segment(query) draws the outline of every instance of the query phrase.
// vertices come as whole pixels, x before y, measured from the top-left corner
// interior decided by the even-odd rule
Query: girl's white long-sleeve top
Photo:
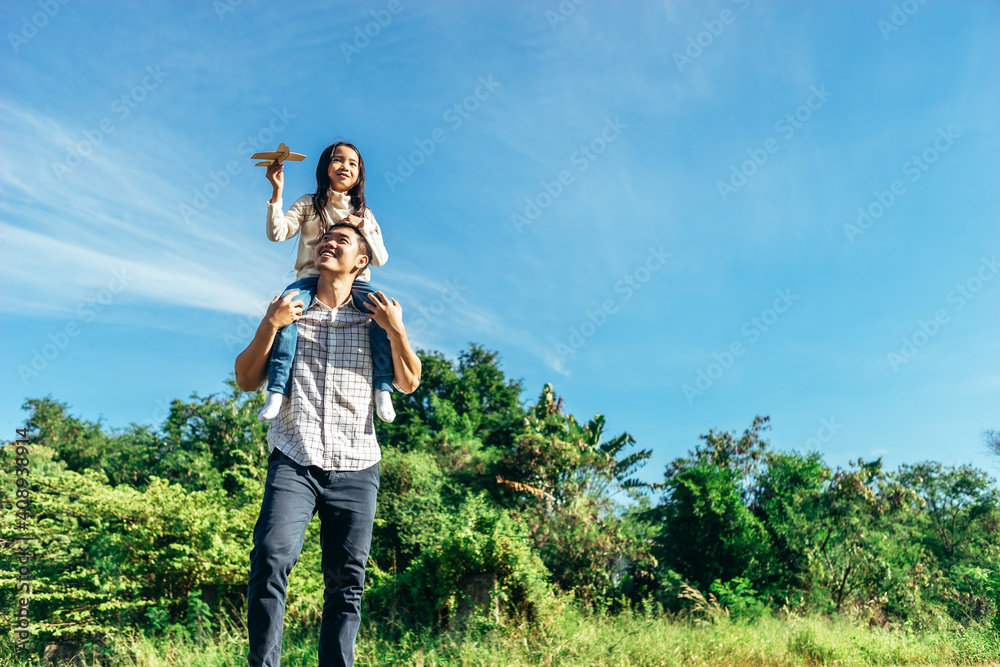
[[[282,200],[268,204],[266,234],[269,240],[279,242],[300,235],[295,267],[298,279],[319,274],[315,268],[313,256],[314,247],[331,223],[342,219],[353,213],[348,195],[331,190],[326,210],[327,220],[323,221],[315,214],[312,194],[302,196],[291,205],[287,213],[282,213]],[[380,228],[371,211],[366,208],[363,218],[364,224],[361,231],[371,249],[371,265],[377,267],[384,265],[388,258]],[[371,281],[368,267],[357,277],[361,280]]]

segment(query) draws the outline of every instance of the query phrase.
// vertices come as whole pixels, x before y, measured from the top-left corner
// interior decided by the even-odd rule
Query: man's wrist
[[[406,338],[405,327],[401,324],[399,330],[394,329],[390,329],[386,331],[387,335],[391,342],[402,343]]]

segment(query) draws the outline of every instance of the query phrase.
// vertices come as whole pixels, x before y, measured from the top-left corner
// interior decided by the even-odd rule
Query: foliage
[[[250,530],[256,517],[251,505],[235,505],[221,489],[192,491],[153,476],[142,490],[125,484],[111,487],[105,474],[88,468],[78,472],[59,468],[51,458],[56,452],[40,445],[33,448],[31,498],[35,521],[16,533],[24,537],[33,558],[33,590],[31,596],[32,625],[40,634],[73,640],[111,635],[126,627],[148,627],[152,633],[180,623],[195,632],[209,632],[214,625],[207,605],[216,610],[239,604],[246,575],[245,563]],[[12,594],[16,574],[12,563],[0,566],[3,609],[13,609]],[[13,513],[6,512],[0,520],[5,535],[14,534]],[[6,464],[0,474],[0,489],[15,488]],[[11,505],[11,497],[0,497],[5,506]],[[7,458],[7,447],[0,458]]]
[[[521,404],[522,382],[506,378],[494,353],[472,344],[453,361],[438,353],[420,352],[424,367],[421,387],[411,395],[394,397],[398,416],[393,424],[376,423],[382,449],[381,482],[364,603],[369,618],[379,619],[371,656],[397,656],[431,628],[484,637],[509,650],[501,634],[568,639],[572,633],[558,625],[569,615],[590,621],[611,609],[668,637],[656,616],[677,611],[685,623],[707,618],[716,633],[746,622],[773,629],[782,660],[798,664],[858,660],[860,640],[841,641],[820,621],[798,622],[802,615],[825,614],[880,628],[932,633],[964,628],[1000,630],[1000,493],[984,471],[923,461],[886,471],[879,458],[833,469],[818,452],[775,451],[763,437],[770,420],[758,416],[742,434],[709,430],[693,450],[667,464],[662,484],[645,483],[637,474],[652,456],[627,432],[609,436],[603,414],[582,422],[566,412],[552,385],[544,385],[533,404]],[[227,393],[173,401],[164,423],[115,429],[81,419],[51,397],[25,401],[31,474],[20,490],[32,496],[28,528],[15,530],[16,483],[9,446],[0,450],[0,548],[0,623],[11,622],[17,565],[11,555],[12,536],[24,537],[35,558],[30,619],[40,639],[90,644],[97,649],[150,640],[210,645],[217,633],[240,632],[252,529],[260,506],[267,457],[266,428],[256,418],[262,395],[241,392],[230,379]],[[323,592],[318,522],[311,523],[290,582],[286,613],[290,642],[311,636],[320,623]],[[708,663],[708,654],[686,638],[662,662]],[[976,649],[934,653],[952,660],[995,655],[995,646],[977,629]],[[611,664],[591,653],[548,646],[568,664]],[[911,660],[910,648],[870,649],[886,662]],[[747,657],[738,645],[721,643],[719,660]],[[433,644],[441,655],[459,655],[442,644]],[[631,642],[618,628],[613,642]]]
[[[454,363],[437,353],[422,353],[424,379],[417,393],[395,398],[399,416],[391,426],[378,422],[383,454],[381,488],[370,559],[370,604],[378,609],[379,599],[409,604],[414,613],[399,617],[407,628],[452,617],[471,576],[495,576],[496,608],[506,617],[534,618],[554,583],[591,601],[614,597],[636,581],[634,564],[642,562],[641,527],[613,497],[622,490],[634,496],[639,485],[633,477],[650,452],[629,452],[635,441],[627,434],[605,439],[601,415],[582,426],[563,412],[552,388],[546,385],[536,406],[520,405],[521,382],[505,378],[496,355],[472,344]],[[260,505],[267,453],[266,428],[257,419],[261,395],[243,392],[230,380],[223,394],[173,401],[164,423],[117,430],[70,415],[69,407],[50,398],[26,400],[28,440],[32,453],[32,549],[47,556],[36,572],[31,613],[40,636],[107,643],[127,627],[155,636],[199,636],[240,620],[252,531]],[[290,627],[307,629],[319,623],[322,597],[317,523],[308,526],[300,561],[291,576],[286,613]],[[14,580],[14,562],[0,561],[0,576],[8,585]],[[14,608],[11,585],[0,596],[4,615]],[[433,597],[412,598],[384,592],[412,589]],[[5,466],[1,494],[15,488]],[[13,496],[0,495],[0,503],[12,507]]]
[[[231,378],[227,383],[231,393],[227,396],[193,397],[190,403],[174,400],[163,425],[159,429],[133,424],[126,429],[105,431],[99,423],[90,422],[68,415],[66,405],[49,398],[27,400],[22,408],[31,412],[25,423],[31,446],[42,445],[54,449],[54,457],[72,471],[94,470],[104,473],[112,486],[123,484],[142,488],[154,477],[175,482],[192,491],[222,488],[228,495],[252,493],[263,481],[261,470],[268,454],[265,436],[267,427],[255,418],[263,403],[259,394],[241,392]]]
[[[734,471],[703,461],[667,480],[668,499],[653,513],[663,524],[657,543],[657,557],[667,566],[684,574],[687,579],[701,588],[707,588],[714,580],[728,580],[748,574],[758,579],[762,568],[761,562],[769,546],[765,529],[741,500],[740,480]]]
[[[713,431],[703,438],[707,444],[690,452],[690,458],[677,459],[668,466],[664,484],[665,493],[661,503],[646,514],[646,518],[660,527],[653,552],[662,565],[679,573],[697,587],[706,590],[715,580],[728,581],[741,576],[748,576],[757,582],[766,570],[770,541],[764,527],[748,506],[752,481],[756,477],[764,446],[757,435],[766,422],[760,419],[737,441],[730,433],[718,434]]]
[[[661,562],[660,582],[666,582],[670,573],[703,590],[711,590],[734,610],[745,608],[744,596],[733,591],[754,591],[753,600],[769,601],[770,607],[858,613],[874,624],[905,623],[919,627],[978,622],[997,614],[995,581],[999,581],[996,539],[1000,497],[988,475],[969,466],[947,466],[932,462],[904,465],[894,472],[884,470],[881,460],[853,462],[847,469],[829,469],[818,453],[774,452],[760,436],[768,420],[759,416],[741,437],[710,431],[700,446],[667,466],[663,499],[643,515],[657,527],[655,555]],[[669,608],[673,586],[660,598]]]
[[[439,543],[441,538],[450,531],[452,513],[443,495],[446,476],[432,455],[422,451],[403,452],[397,449],[385,448],[380,466],[380,490],[374,528],[372,559],[383,570],[399,572],[406,570],[425,547]]]
[[[750,581],[744,577],[737,577],[726,583],[716,580],[709,588],[719,601],[729,612],[732,618],[747,621],[756,621],[767,613],[767,605],[753,588]]]
[[[393,398],[397,416],[391,424],[379,422],[377,426],[379,440],[382,445],[406,451],[418,447],[432,437],[446,433],[453,424],[442,411],[457,415],[467,423],[469,434],[479,438],[488,446],[504,445],[519,428],[525,413],[519,402],[522,386],[521,380],[506,379],[499,367],[499,355],[471,343],[469,348],[460,354],[456,366],[441,353],[421,351],[422,373],[420,385],[413,393],[406,395],[395,394]]]
[[[474,601],[476,589],[484,590],[489,599],[483,603],[487,617],[495,608],[497,621],[501,617],[535,619],[545,603],[549,593],[545,567],[532,549],[525,527],[503,510],[495,507],[484,496],[475,496],[464,502],[453,517],[448,536],[436,547],[424,550],[411,567],[397,577],[378,577],[368,595],[371,607],[383,613],[390,607],[411,617],[417,624],[433,626],[455,619],[462,607]]]
[[[614,496],[623,491],[634,499],[642,488],[649,488],[631,475],[651,456],[651,451],[625,452],[636,441],[626,433],[604,441],[604,416],[596,415],[583,427],[571,416],[562,414],[560,400],[556,398],[551,385],[546,385],[525,421],[525,428],[514,443],[504,451],[497,467],[495,496],[502,505],[517,511],[529,524],[536,549],[562,589],[588,600],[616,597],[630,580],[641,579],[652,566],[652,559],[636,528],[618,512]]]

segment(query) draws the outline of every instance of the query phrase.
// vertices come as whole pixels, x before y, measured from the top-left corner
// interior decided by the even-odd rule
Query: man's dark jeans
[[[314,466],[300,466],[275,448],[268,460],[268,470],[260,515],[254,529],[248,590],[249,666],[279,667],[288,575],[301,553],[307,524],[318,511],[321,522],[322,565],[325,588],[319,647],[319,667],[353,666],[355,642],[360,623],[360,607],[365,575],[365,566],[369,555],[379,482],[379,463],[360,471],[324,471]]]

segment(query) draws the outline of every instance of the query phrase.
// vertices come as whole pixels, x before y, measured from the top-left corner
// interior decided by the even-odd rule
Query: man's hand
[[[404,393],[411,393],[419,386],[421,371],[421,362],[409,343],[402,320],[402,308],[396,300],[387,298],[381,291],[369,295],[370,302],[364,303],[371,317],[387,333],[390,343],[393,362],[393,379],[396,386]]]
[[[265,315],[264,319],[269,325],[275,329],[279,329],[299,320],[305,306],[304,301],[294,298],[300,291],[294,290],[283,296],[276,296],[269,305],[268,309]]]
[[[234,369],[238,386],[244,391],[254,391],[267,380],[267,364],[276,333],[281,328],[300,319],[305,303],[295,298],[299,291],[291,291],[287,294],[276,296],[271,302],[253,338],[245,350],[237,356]]]
[[[374,321],[391,336],[394,333],[398,335],[404,331],[402,316],[402,308],[398,302],[385,296],[383,292],[379,291],[369,295],[370,303],[364,303]]]

